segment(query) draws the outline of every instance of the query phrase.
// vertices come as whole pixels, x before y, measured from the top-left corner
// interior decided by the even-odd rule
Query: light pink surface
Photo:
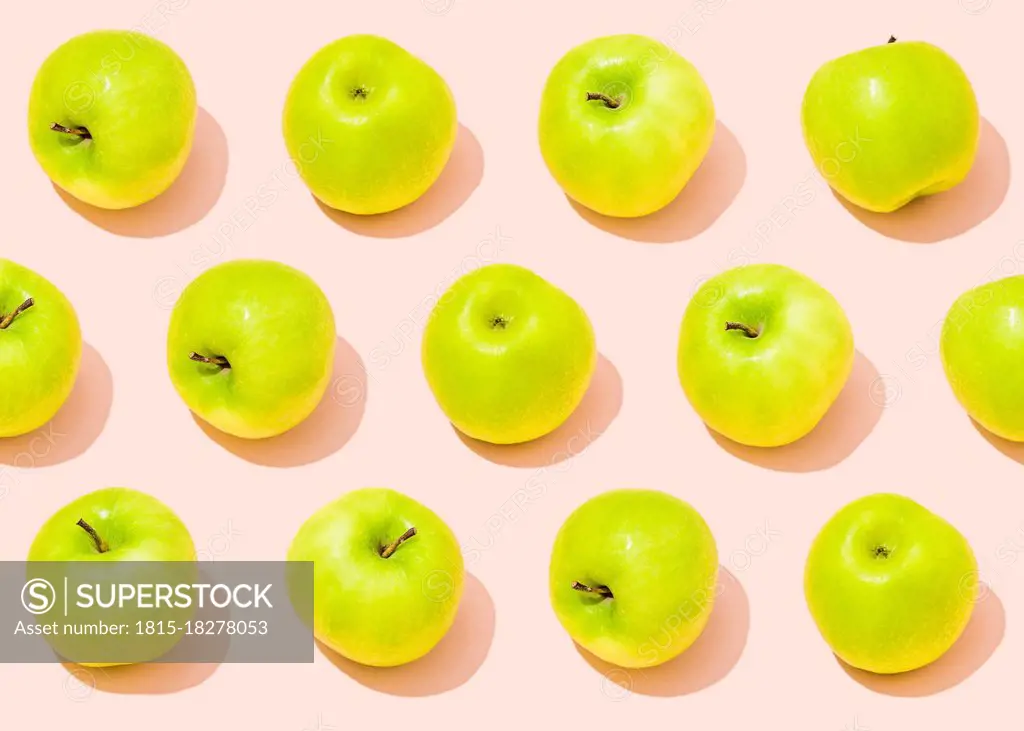
[[[78,389],[46,437],[0,445],[0,558],[22,559],[39,524],[71,498],[106,485],[127,485],[154,493],[180,513],[207,559],[281,559],[296,528],[316,508],[349,489],[380,484],[406,491],[444,515],[465,544],[472,580],[453,636],[427,660],[399,671],[369,671],[318,654],[314,665],[145,668],[89,674],[55,665],[0,666],[0,724],[10,728],[146,729],[515,728],[536,719],[573,728],[959,729],[1017,715],[1024,606],[1022,451],[982,436],[962,413],[946,385],[935,348],[939,322],[957,294],[997,274],[1019,273],[1024,262],[1024,212],[1014,202],[1007,149],[1024,147],[1024,107],[1019,94],[1024,8],[1011,0],[816,1],[686,0],[679,2],[412,0],[363,3],[103,0],[89,3],[23,3],[3,29],[4,254],[40,271],[62,287],[78,309],[88,346]],[[721,126],[710,157],[678,204],[648,221],[609,224],[574,210],[547,175],[534,139],[538,97],[547,72],[566,49],[596,35],[634,31],[663,39],[698,65],[714,95]],[[692,413],[676,381],[677,323],[696,283],[734,263],[784,262],[818,279],[846,306],[861,355],[850,386],[818,432],[791,448],[764,455],[718,442]],[[170,306],[183,285],[213,263],[239,256],[277,258],[316,276],[335,307],[343,355],[332,397],[301,431],[258,449],[205,432],[180,403],[165,374],[164,341]],[[496,259],[529,266],[576,296],[594,322],[604,362],[585,406],[567,428],[531,448],[499,451],[464,444],[437,410],[421,373],[417,348],[430,299],[467,266]],[[54,46],[80,31],[147,24],[187,60],[203,107],[195,155],[180,185],[145,211],[101,215],[61,199],[37,167],[26,143],[24,110],[34,71]],[[809,543],[822,523],[847,500],[882,489],[906,493],[949,519],[971,540],[991,589],[962,642],[937,667],[887,682],[846,673],[823,645],[804,606],[800,577]],[[327,217],[289,171],[278,125],[287,83],[309,54],[337,36],[357,32],[382,33],[429,61],[452,85],[463,126],[452,168],[426,199],[409,210],[375,222]],[[712,526],[728,576],[706,637],[681,660],[660,670],[626,673],[588,663],[556,623],[546,596],[547,557],[556,530],[573,507],[601,491],[622,486],[661,487],[693,503]],[[987,124],[977,170],[958,191],[886,218],[852,214],[815,180],[800,134],[798,111],[805,84],[820,62],[887,39],[890,33],[940,44],[962,63],[975,84]],[[251,197],[274,189],[277,198],[254,217],[244,211]]]

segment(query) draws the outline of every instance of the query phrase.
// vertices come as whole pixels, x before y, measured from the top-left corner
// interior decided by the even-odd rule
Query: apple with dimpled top
[[[37,273],[6,259],[0,259],[0,380],[4,385],[0,402],[0,437],[13,437],[28,433],[48,422],[66,401],[75,383],[82,351],[82,338],[77,316],[70,302],[55,286]]]
[[[443,295],[429,317],[423,337],[422,360],[427,381],[441,409],[456,428],[468,436],[494,444],[513,444],[533,440],[554,431],[571,415],[584,397],[596,364],[597,354],[593,330],[585,312],[570,296],[531,271],[515,265],[490,264],[462,277]]]
[[[680,330],[677,365],[682,388],[693,407],[710,429],[741,444],[760,447],[783,446],[808,434],[820,421],[841,392],[852,369],[855,352],[851,327],[840,305],[830,293],[806,276],[781,265],[759,264],[734,268],[705,281],[686,308]]]
[[[195,414],[223,432],[244,438],[255,439],[273,437],[295,427],[313,412],[323,396],[331,378],[336,340],[333,311],[324,293],[309,276],[284,264],[262,260],[236,260],[212,267],[186,286],[173,311],[167,338],[167,362],[171,380],[183,400]]]
[[[427,654],[445,635],[454,621],[463,590],[464,568],[460,545],[447,525],[427,507],[393,489],[369,488],[352,492],[318,510],[298,531],[288,552],[288,561],[313,561],[314,567],[313,633],[318,640],[346,658],[365,665],[387,667],[409,663]]]
[[[702,516],[690,505],[666,493],[652,490],[626,489],[607,492],[589,500],[572,513],[558,532],[550,559],[549,594],[557,618],[576,643],[603,660],[626,668],[652,667],[672,659],[692,645],[705,628],[715,602],[718,567],[716,542]]]
[[[618,217],[640,217],[667,206],[691,179],[710,148],[715,130],[715,110],[710,91],[694,66],[660,41],[638,35],[618,35],[593,39],[569,51],[551,71],[542,95],[539,122],[539,145],[549,171],[568,196],[580,204],[603,215]]]
[[[39,530],[28,551],[28,576],[50,576],[51,584],[59,585],[58,577],[73,577],[79,587],[95,587],[94,598],[100,599],[111,589],[122,583],[134,587],[140,584],[190,584],[197,576],[195,547],[188,530],[172,510],[154,497],[129,488],[106,488],[89,493],[69,503],[52,515]],[[163,622],[166,629],[173,621],[181,631],[144,634],[133,631],[122,636],[82,636],[67,632],[47,639],[62,657],[83,665],[98,667],[125,664],[129,662],[91,662],[89,658],[130,658],[130,662],[145,662],[162,656],[180,640],[185,631],[185,623],[192,615],[193,607],[147,607],[145,602],[128,600],[121,607],[82,606],[82,594],[75,592],[76,600],[69,605],[66,623],[82,625],[122,624],[133,630],[138,621]],[[77,562],[80,566],[69,568],[61,566],[65,562]]]
[[[433,68],[391,41],[374,35],[352,35],[340,39],[319,50],[298,72],[288,93],[283,116],[283,132],[288,152],[313,195],[330,208],[361,215],[385,213],[410,204],[424,194],[439,177],[451,154],[457,133],[456,105],[447,84]]]
[[[164,43],[136,31],[97,31],[74,37],[54,51],[44,62],[34,79],[29,102],[28,120],[30,145],[39,164],[56,185],[84,203],[107,209],[124,209],[142,204],[165,192],[181,173],[191,150],[197,113],[196,94],[191,75],[181,58]]]
[[[821,634],[838,658],[855,668],[887,675],[921,668],[942,656],[961,635],[971,616],[978,591],[977,563],[969,543],[952,525],[909,498],[892,494],[876,494],[851,502],[830,519],[812,543],[805,568],[804,585],[807,604]]]

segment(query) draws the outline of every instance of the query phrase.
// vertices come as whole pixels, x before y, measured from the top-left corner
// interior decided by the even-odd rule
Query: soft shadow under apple
[[[213,675],[219,667],[219,663],[151,663],[103,668],[91,668],[67,662],[63,664],[69,675],[64,684],[66,692],[74,698],[83,700],[95,690],[118,694],[139,694],[154,695],[175,693],[200,685]]]
[[[866,439],[879,421],[886,402],[878,390],[882,376],[866,356],[857,350],[851,375],[836,401],[811,433],[792,444],[771,448],[753,447],[737,443],[709,429],[709,433],[720,446],[731,454],[746,461],[772,470],[792,472],[809,472],[827,469],[842,462]]]
[[[291,467],[312,463],[323,459],[343,448],[357,432],[365,411],[369,376],[360,356],[347,341],[340,337],[337,340],[333,373],[325,395],[315,410],[306,420],[286,433],[268,439],[256,440],[243,439],[224,433],[193,414],[193,419],[208,436],[226,450],[252,463],[272,467]]]
[[[179,177],[168,190],[153,200],[134,208],[122,210],[108,210],[95,207],[80,201],[55,185],[55,189],[68,207],[93,224],[112,233],[127,237],[146,238],[166,236],[185,229],[201,221],[217,202],[225,185],[228,167],[228,149],[226,135],[216,120],[204,108],[199,108],[196,121],[194,142],[190,155]]]
[[[541,467],[553,465],[577,456],[606,431],[620,411],[623,399],[623,387],[621,377],[614,365],[604,355],[599,355],[592,381],[579,406],[562,425],[553,432],[530,442],[510,445],[497,445],[474,439],[465,435],[453,426],[453,430],[465,445],[482,457],[494,463],[514,467]]]
[[[113,382],[110,370],[101,355],[89,343],[83,343],[79,372],[71,393],[65,403],[50,422],[29,434],[7,439],[0,439],[0,463],[22,468],[46,467],[68,461],[86,452],[103,430],[111,409],[113,396]]]
[[[83,698],[94,690],[118,694],[147,694],[152,695],[176,693],[199,685],[213,675],[227,657],[231,646],[231,636],[225,633],[213,636],[191,634],[184,637],[158,662],[95,668],[67,662],[62,663],[69,674],[64,686],[67,694]],[[227,621],[231,617],[229,608],[217,608],[208,604],[192,618],[197,621]],[[211,576],[200,568],[200,579],[209,583]]]
[[[971,423],[980,435],[996,449],[1007,457],[1021,464],[1024,464],[1024,442],[1014,442],[994,434],[981,425],[977,422],[971,419]]]
[[[704,631],[693,645],[676,658],[653,668],[631,669],[622,668],[603,661],[577,645],[576,650],[590,665],[602,675],[602,692],[614,699],[628,693],[667,697],[691,694],[713,685],[726,677],[739,661],[746,643],[750,625],[749,602],[745,590],[735,576],[724,567],[720,567],[715,605]]]
[[[728,208],[741,190],[746,178],[746,158],[740,143],[730,129],[720,119],[716,124],[715,136],[709,152],[693,177],[676,198],[663,209],[639,218],[620,218],[605,216],[567,199],[580,216],[596,227],[626,239],[651,243],[670,243],[691,239],[710,228]]]
[[[939,693],[962,683],[982,667],[994,653],[1000,644],[1005,633],[1006,622],[1005,609],[1000,599],[989,587],[982,585],[980,594],[972,616],[962,635],[946,654],[933,663],[917,670],[891,675],[879,675],[854,668],[835,658],[848,675],[862,685],[880,694],[905,697],[922,697]]]
[[[422,658],[406,665],[390,668],[369,667],[350,661],[318,642],[321,652],[330,662],[362,685],[391,695],[416,697],[440,694],[454,689],[468,682],[482,665],[490,649],[495,629],[495,606],[486,588],[474,575],[466,573],[464,591],[454,624],[447,634],[432,651]]]
[[[335,210],[315,199],[319,207],[332,221],[356,234],[380,238],[397,238],[413,236],[435,227],[452,215],[465,203],[483,179],[484,159],[482,148],[474,134],[466,127],[460,124],[452,153],[446,166],[437,180],[419,199],[400,209],[388,213],[373,215],[357,215]]]
[[[961,184],[943,193],[914,200],[899,210],[889,213],[870,212],[851,203],[838,194],[833,194],[850,213],[866,226],[890,238],[916,243],[934,243],[963,234],[983,222],[999,209],[1007,194],[1011,178],[1011,164],[1006,141],[990,122],[983,118],[981,122],[979,147],[973,168]]]

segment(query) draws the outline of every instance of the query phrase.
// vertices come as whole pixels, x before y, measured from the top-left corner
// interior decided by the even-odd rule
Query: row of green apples
[[[677,366],[681,386],[697,414],[717,433],[744,445],[768,448],[784,446],[810,434],[834,403],[851,373],[855,351],[851,325],[836,298],[809,277],[779,264],[756,264],[730,269],[704,282],[686,307],[679,332]],[[568,294],[528,269],[512,264],[492,264],[463,275],[440,297],[427,319],[420,354],[426,379],[442,411],[460,432],[477,440],[504,445],[532,441],[555,431],[576,410],[591,384],[598,354],[595,332],[584,309]],[[198,276],[184,289],[172,312],[167,340],[167,367],[178,394],[196,415],[223,432],[248,440],[279,436],[304,421],[322,400],[332,377],[337,335],[333,310],[323,290],[306,274],[275,261],[242,259],[219,264]],[[83,344],[76,310],[58,288],[42,276],[12,261],[0,259],[0,378],[5,385],[0,404],[0,438],[23,435],[42,426],[58,412],[75,384]],[[942,326],[940,356],[953,392],[972,418],[996,436],[1024,442],[1024,384],[1018,374],[1024,347],[1024,275],[994,281],[966,292],[953,304]]]
[[[703,516],[686,502],[658,490],[619,489],[592,497],[569,516],[556,536],[549,564],[549,595],[556,617],[576,643],[605,661],[624,667],[650,667],[665,663],[688,649],[704,631],[719,594],[730,589],[720,582],[717,543]],[[951,524],[906,497],[879,493],[846,505],[824,526],[811,546],[804,571],[804,591],[810,613],[831,650],[851,667],[887,675],[921,668],[942,656],[960,637],[980,596],[976,560],[968,542]],[[412,498],[384,487],[353,490],[317,511],[297,530],[286,559],[313,563],[312,614],[303,599],[296,608],[320,642],[356,663],[380,667],[397,666],[423,657],[443,638],[455,620],[463,590],[465,567],[457,537],[438,515]],[[122,562],[192,562],[197,554],[188,530],[172,510],[152,496],[127,488],[107,488],[82,496],[56,512],[39,531],[29,551],[29,562]],[[85,665],[118,664],[108,660],[130,660],[94,643],[83,646],[48,637],[60,656]],[[161,637],[132,651],[131,662],[154,661],[171,648],[176,638]],[[309,589],[292,586],[292,597],[308,596]]]
[[[635,218],[662,209],[679,194],[703,161],[715,133],[715,112],[711,93],[697,70],[678,54],[652,39],[633,34],[594,39],[568,52],[552,70],[540,99],[539,134],[541,152],[552,174],[570,198],[600,214]],[[450,88],[431,66],[384,38],[359,34],[340,39],[318,51],[297,73],[284,103],[283,132],[289,154],[312,193],[328,207],[355,214],[384,214],[414,202],[436,181],[450,157],[457,131],[456,107]],[[139,33],[105,31],[76,36],[49,55],[34,80],[29,105],[29,137],[36,157],[55,184],[86,203],[109,209],[131,208],[158,196],[176,180],[191,150],[197,108],[194,84],[185,63],[167,46]],[[852,203],[874,211],[893,211],[916,197],[945,191],[963,180],[972,166],[978,146],[980,117],[972,85],[956,61],[935,46],[920,42],[896,43],[889,43],[838,58],[822,66],[808,85],[802,111],[804,136],[816,165],[832,186]]]
[[[750,265],[710,279],[686,308],[679,345],[680,377],[698,410],[721,433],[759,445],[784,444],[810,431],[835,397],[850,371],[853,347],[850,325],[836,299],[806,276],[778,265]],[[498,264],[465,275],[443,295],[427,321],[422,352],[428,382],[453,425],[471,436],[508,444],[548,434],[566,420],[588,387],[596,356],[595,336],[586,314],[570,296],[522,267]],[[211,424],[239,436],[269,438],[300,422],[321,399],[331,372],[335,322],[326,296],[309,277],[280,263],[240,260],[213,267],[187,286],[172,314],[167,354],[172,381],[188,405]],[[580,507],[557,538],[551,565],[551,598],[559,618],[577,642],[607,661],[630,667],[660,664],[686,649],[705,626],[718,589],[716,544],[702,518],[684,502],[657,491],[631,490],[611,492]],[[964,629],[977,594],[976,565],[968,543],[951,525],[905,497],[877,494],[844,508],[821,532],[808,559],[804,586],[811,612],[833,650],[851,665],[875,672],[898,672],[923,666],[945,652]],[[439,641],[453,621],[464,571],[458,543],[443,522],[421,505],[390,490],[354,491],[316,514],[299,531],[288,557],[314,563],[315,601],[314,633],[322,642],[360,663],[391,666],[419,658]],[[74,309],[50,282],[14,263],[1,262],[0,281],[19,285],[0,293],[0,337],[12,338],[0,350],[0,376],[9,384],[4,425],[21,424],[12,434],[45,420],[72,386],[81,341]],[[194,551],[187,532],[165,507],[136,492],[114,489],[88,495],[59,512],[40,533],[30,552],[30,560],[185,560]],[[964,294],[945,324],[942,358],[962,391],[965,376],[1009,424],[1021,414],[1005,407],[1003,384],[1012,380],[1024,278],[1011,278]]]

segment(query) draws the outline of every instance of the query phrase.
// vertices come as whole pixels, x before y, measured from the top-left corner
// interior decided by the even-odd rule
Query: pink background
[[[676,725],[707,728],[956,729],[1014,711],[1024,642],[1017,622],[1024,604],[1024,510],[1019,449],[982,435],[958,408],[944,380],[935,345],[941,318],[959,292],[996,276],[1019,273],[1024,259],[1024,210],[1012,204],[1009,150],[1024,145],[1024,107],[1019,94],[1024,8],[1011,0],[816,1],[684,0],[677,2],[418,0],[363,3],[100,0],[88,3],[22,3],[0,46],[4,75],[4,255],[37,269],[63,288],[78,309],[88,345],[78,388],[50,429],[0,446],[0,558],[22,559],[39,524],[67,500],[102,486],[127,485],[153,493],[178,511],[208,560],[280,559],[303,518],[347,489],[389,485],[424,501],[446,518],[464,543],[471,581],[455,630],[429,658],[403,669],[375,672],[318,654],[312,666],[159,666],[86,673],[56,665],[0,666],[3,725],[55,728],[252,729],[515,727],[533,719],[592,729]],[[784,262],[816,278],[841,300],[854,326],[860,356],[849,387],[819,429],[800,444],[765,454],[728,445],[710,436],[684,400],[675,373],[676,327],[696,283],[732,264]],[[568,48],[596,35],[634,31],[661,38],[699,66],[716,99],[720,131],[704,167],[674,206],[644,222],[608,223],[571,207],[544,169],[535,140],[537,101],[548,70]],[[499,451],[466,445],[444,421],[421,374],[418,352],[422,322],[435,296],[460,272],[493,259],[526,265],[568,290],[589,311],[604,358],[592,392],[568,426],[534,446]],[[276,258],[313,274],[331,298],[343,342],[333,391],[309,423],[273,443],[248,446],[201,429],[176,397],[164,370],[164,340],[170,308],[182,286],[212,264],[234,257]],[[883,489],[906,493],[952,521],[973,543],[989,590],[963,640],[936,666],[902,678],[875,679],[844,671],[820,639],[804,606],[800,579],[808,545],[821,524],[849,499]],[[723,592],[706,634],[683,658],[657,670],[627,673],[587,662],[557,624],[546,598],[547,559],[555,532],[570,510],[594,494],[624,485],[665,489],[695,504],[714,530],[725,569]],[[145,209],[117,214],[90,211],[56,193],[29,154],[23,113],[35,69],[57,44],[86,29],[146,27],[181,53],[194,74],[202,107],[195,152],[179,185]],[[288,168],[278,124],[287,84],[305,59],[324,43],[354,31],[384,34],[432,63],[454,90],[463,127],[450,168],[426,198],[407,210],[373,222],[324,214]],[[960,189],[887,217],[852,213],[821,186],[801,141],[798,112],[804,86],[817,66],[836,55],[885,41],[890,35],[936,42],[960,60],[976,86],[986,123],[976,169]]]

